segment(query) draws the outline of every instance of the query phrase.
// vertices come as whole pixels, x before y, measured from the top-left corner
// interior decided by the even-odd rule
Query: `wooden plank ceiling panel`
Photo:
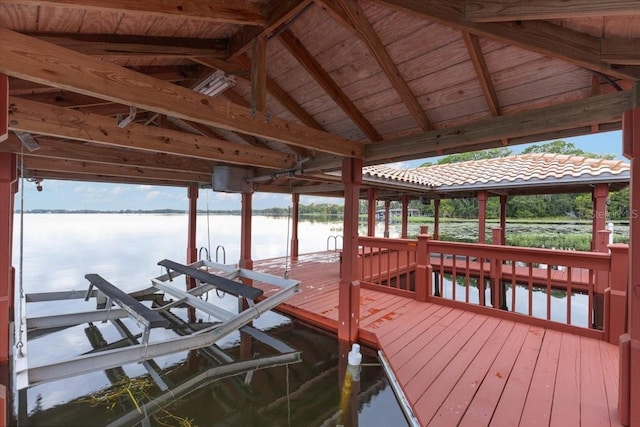
[[[583,67],[595,70],[612,76],[636,80],[640,77],[640,69],[632,67],[612,67],[602,62],[599,56],[599,38],[575,31],[547,21],[528,21],[520,22],[515,26],[508,23],[472,23],[464,19],[463,3],[459,1],[434,0],[427,2],[409,2],[402,0],[374,0],[377,2],[429,20],[480,36],[494,39],[559,59],[567,61]]]
[[[107,34],[115,32],[124,14],[110,11],[94,10],[87,10],[84,15],[79,32],[93,34],[107,33]]]
[[[280,40],[284,43],[287,48],[306,70],[323,88],[327,93],[345,112],[349,117],[363,132],[369,140],[376,141],[381,140],[381,136],[371,125],[363,115],[335,82],[330,75],[314,57],[312,52],[308,51],[304,45],[300,42],[290,30],[286,30],[279,35]]]
[[[352,2],[341,0],[321,0],[328,13],[353,33],[361,40],[384,73],[389,82],[403,101],[409,111],[423,130],[428,130],[434,128],[405,81],[382,41],[375,31],[358,2]],[[360,109],[366,113],[370,111],[361,104],[357,104]],[[375,67],[366,67],[370,69],[375,69]],[[384,85],[380,90],[385,90]],[[342,83],[343,88],[346,83]]]
[[[541,69],[538,76],[529,75],[525,76],[523,80],[524,84],[518,85],[509,85],[498,92],[504,108],[520,103],[524,103],[540,99],[549,98],[556,95],[577,90],[591,90],[591,74],[566,63],[557,63],[550,67]]]
[[[43,5],[39,7],[38,24],[37,31],[44,32],[67,32],[71,33],[80,31],[82,27],[85,11],[80,9],[72,10]]]
[[[36,5],[14,4],[0,3],[0,27],[9,28],[18,31],[38,31],[38,15],[39,9]]]
[[[589,97],[591,94],[591,87],[582,90],[564,91],[566,92],[559,93],[547,98],[541,98],[536,100],[510,105],[504,105],[503,110],[505,115],[521,112],[525,112],[531,109],[543,108],[549,106],[550,104],[555,105],[559,105],[564,103],[582,100]]]

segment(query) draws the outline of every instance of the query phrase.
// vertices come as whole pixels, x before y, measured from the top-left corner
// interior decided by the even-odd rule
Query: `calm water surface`
[[[23,231],[24,249],[20,255],[20,216],[15,217],[14,254],[17,288],[22,284],[25,293],[75,289],[84,291],[89,286],[83,276],[88,273],[98,273],[127,292],[147,288],[151,278],[162,274],[156,262],[165,258],[183,262],[186,255],[187,215],[119,214],[25,214]],[[302,363],[256,371],[249,379],[243,375],[208,383],[150,416],[142,425],[203,426],[331,426],[341,423],[339,401],[342,388],[340,372],[340,352],[336,338],[310,329],[274,313],[265,313],[253,324],[302,352]],[[38,426],[94,426],[107,425],[160,393],[140,364],[131,364],[109,372],[98,372],[35,386],[23,393],[20,424]],[[407,425],[373,351],[368,351],[365,356],[360,382],[355,385],[351,406],[356,407],[359,414],[353,420],[361,426]],[[55,360],[62,360],[93,350],[87,336],[99,336],[109,343],[121,339],[110,323],[90,325],[85,324],[30,340],[28,350],[30,362],[35,365]],[[199,215],[197,247],[211,247],[214,259],[217,245],[225,246],[227,263],[237,263],[239,256],[240,217]],[[254,260],[284,256],[287,252],[288,218],[254,217],[252,251]],[[184,352],[155,359],[168,384],[178,384],[208,366],[208,360],[193,353]],[[326,250],[328,236],[341,234],[342,223],[300,221],[299,232],[301,253]],[[29,316],[95,309],[95,302],[74,301],[66,304],[45,303],[29,304]],[[238,355],[240,336],[236,332],[217,343],[231,354]],[[226,297],[216,301],[225,308],[233,311],[237,300]],[[269,351],[254,341],[254,357]],[[186,318],[186,310],[175,310],[180,317]],[[135,331],[136,325],[125,319],[126,325]],[[198,320],[205,322],[210,320],[205,316]]]

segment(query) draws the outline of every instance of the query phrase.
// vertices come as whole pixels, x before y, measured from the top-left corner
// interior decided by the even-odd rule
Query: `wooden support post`
[[[439,235],[440,213],[440,199],[435,199],[434,202],[434,228],[433,239],[438,240],[439,240]]]
[[[299,255],[298,225],[299,219],[299,200],[300,196],[298,193],[292,194],[292,223],[291,246],[291,260],[297,260]]]
[[[640,107],[623,113],[623,153],[630,161],[630,211],[629,250],[629,272],[628,276],[629,280],[627,294],[628,301],[627,310],[628,315],[627,324],[627,333],[622,336],[620,342],[620,366],[619,411],[622,424],[633,426],[640,426],[640,407],[637,403],[640,399],[640,262],[632,262],[640,258]],[[640,89],[637,83],[634,90],[637,95]]]
[[[607,271],[595,271],[595,284],[593,310],[593,321],[595,329],[603,330],[604,324],[605,291],[609,286],[609,276]],[[593,251],[604,253],[609,253],[609,237],[611,231],[605,229],[597,231],[596,238],[595,237]]]
[[[625,327],[627,315],[627,296],[629,260],[629,247],[625,244],[610,244],[609,248],[611,255],[611,271],[609,281],[609,286],[605,291],[605,300],[608,300],[608,304],[605,304],[605,320],[604,324],[605,336],[605,340],[613,344],[618,344],[621,335],[625,333]]]
[[[491,290],[491,300],[493,308],[499,308],[505,310],[507,309],[506,302],[505,288],[502,283],[502,260],[496,258],[491,259],[490,266]],[[492,243],[495,245],[502,245],[502,228],[492,228]]]
[[[343,231],[342,274],[339,285],[339,309],[338,336],[339,340],[353,342],[357,340],[359,324],[360,286],[358,278],[358,232],[359,198],[360,186],[362,182],[362,159],[344,158],[342,168],[342,179],[344,186],[344,222]]]
[[[187,260],[187,265],[197,261],[197,248],[196,244],[197,228],[197,201],[199,194],[198,185],[193,184],[188,187],[188,199],[189,203],[188,216],[188,231],[187,254],[186,258]]]
[[[401,238],[407,238],[408,232],[408,210],[409,198],[407,195],[403,195],[402,197],[401,195],[402,211],[402,219]]]
[[[486,211],[487,191],[480,191],[477,193],[478,207],[478,243],[485,243],[486,241],[485,233],[486,223]]]
[[[188,225],[187,248],[186,258],[187,264],[190,264],[197,261],[197,249],[196,245],[197,225],[197,211],[198,185],[193,184],[188,187],[188,201],[189,205],[188,212]],[[196,322],[195,308],[189,306],[187,315],[189,322]],[[186,276],[186,286],[188,290],[196,287],[196,280],[192,277]]]
[[[240,254],[239,267],[251,270],[253,266],[251,246],[252,244],[252,193],[242,193],[241,211]],[[252,337],[241,331],[240,355],[243,360],[250,359],[252,351]],[[244,310],[248,308],[248,304],[246,299],[242,298],[239,303],[239,309]],[[250,279],[241,279],[244,284],[251,286],[254,282]],[[252,325],[251,321],[248,325]]]
[[[607,208],[606,202],[609,192],[608,184],[597,184],[594,188],[592,194],[593,209],[592,220],[592,232],[591,251],[598,251],[596,248],[597,233],[601,230],[606,230],[606,222]]]
[[[0,365],[8,363],[10,353],[9,348],[10,342],[9,323],[13,319],[14,279],[15,275],[12,263],[13,211],[17,179],[17,162],[15,154],[9,153],[0,153]]]
[[[506,214],[507,196],[505,195],[501,195],[500,198],[500,227],[502,231],[501,239],[501,243],[502,245],[506,245]]]
[[[241,220],[241,230],[240,237],[241,241],[240,248],[240,253],[239,268],[252,269],[253,265],[251,248],[252,242],[251,234],[252,232],[252,193],[242,193]],[[251,280],[243,280],[247,284],[251,284]]]
[[[8,137],[8,111],[9,93],[8,76],[0,73],[0,142],[5,141]]]
[[[385,200],[385,209],[384,230],[384,236],[385,238],[389,238],[390,234],[389,233],[389,227],[390,217],[389,219],[390,213],[390,200]]]
[[[417,262],[416,268],[415,291],[415,296],[416,300],[426,302],[432,294],[432,267],[430,263],[429,251],[428,247],[430,238],[426,230],[421,230],[421,234],[418,237]]]
[[[368,204],[368,216],[367,227],[368,231],[367,235],[375,238],[375,224],[376,226],[375,220],[377,200],[377,192],[375,188],[367,188]]]

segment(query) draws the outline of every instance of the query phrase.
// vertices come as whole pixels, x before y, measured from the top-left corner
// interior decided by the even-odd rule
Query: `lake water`
[[[157,262],[162,259],[186,260],[187,215],[119,214],[25,214],[22,237],[20,231],[20,215],[15,215],[14,256],[17,289],[22,284],[25,293],[46,292],[75,289],[85,291],[88,287],[84,274],[98,273],[127,292],[147,288],[151,278],[162,274]],[[338,341],[334,337],[312,330],[275,313],[265,313],[253,323],[255,327],[265,330],[302,352],[302,363],[256,371],[249,381],[243,376],[209,383],[163,408],[141,425],[207,426],[212,425],[239,426],[330,426],[339,423],[340,382]],[[107,373],[102,371],[34,386],[23,393],[20,408],[20,425],[46,426],[105,425],[128,413],[160,392],[149,380],[141,364],[131,364]],[[357,423],[363,426],[407,425],[374,352],[366,352],[360,381],[352,399],[358,410]],[[92,350],[89,335],[113,342],[121,338],[110,324],[81,325],[30,340],[28,350],[30,363],[37,364],[69,358]],[[197,247],[225,247],[227,263],[237,263],[239,256],[240,217],[199,215]],[[253,217],[252,258],[260,259],[284,256],[287,252],[288,218]],[[300,253],[326,250],[328,236],[341,234],[342,221],[322,222],[301,221],[299,227]],[[176,384],[194,374],[194,364],[202,369],[208,364],[206,359],[184,352],[155,359],[167,382]],[[29,317],[94,308],[96,303],[79,300],[64,304],[38,303],[29,305]],[[231,354],[239,353],[240,336],[236,332],[218,343]],[[220,304],[231,308],[236,301],[223,299]],[[186,310],[177,310],[180,316],[186,318]],[[24,242],[22,255],[20,248],[21,237]],[[257,344],[253,351],[262,352]]]

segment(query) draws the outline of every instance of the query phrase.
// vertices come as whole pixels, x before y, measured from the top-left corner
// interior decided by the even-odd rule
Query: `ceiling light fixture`
[[[235,78],[222,71],[216,71],[196,85],[193,90],[209,96],[216,96],[236,84]]]

